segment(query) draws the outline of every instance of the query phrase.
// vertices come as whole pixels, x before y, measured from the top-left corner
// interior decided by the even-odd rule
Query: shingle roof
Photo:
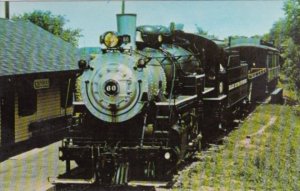
[[[74,70],[78,68],[77,63],[77,49],[69,43],[68,43],[46,31],[36,25],[26,21],[13,21],[4,19],[0,19],[0,76],[14,75],[36,73],[63,71]]]

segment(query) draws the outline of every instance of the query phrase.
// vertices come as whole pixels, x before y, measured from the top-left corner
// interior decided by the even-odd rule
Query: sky
[[[162,25],[169,26],[170,22],[180,23],[184,24],[184,30],[190,32],[196,32],[196,25],[199,26],[210,34],[214,35],[221,39],[225,38],[231,35],[251,36],[256,35],[261,35],[267,33],[278,19],[284,17],[284,13],[282,9],[283,5],[283,0],[259,1],[260,0],[252,1],[241,0],[229,1],[150,1],[132,1],[126,1],[125,13],[137,13],[137,25]],[[93,0],[87,1],[48,1],[44,2],[10,2],[10,15],[18,15],[27,12],[31,12],[35,10],[49,10],[54,14],[63,15],[69,21],[66,26],[70,28],[78,28],[82,29],[82,36],[79,41],[79,47],[94,46],[99,46],[99,36],[107,31],[116,31],[116,14],[121,12],[121,1],[113,0],[107,0],[97,1]],[[4,3],[0,1],[0,17],[4,17]]]

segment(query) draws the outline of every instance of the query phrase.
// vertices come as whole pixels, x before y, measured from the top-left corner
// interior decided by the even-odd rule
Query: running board
[[[132,180],[134,181],[130,181],[126,184],[128,184],[128,186],[143,186],[158,187],[167,187],[169,184],[169,182],[157,181],[136,181]]]
[[[91,179],[78,179],[62,178],[54,178],[48,177],[48,182],[52,184],[94,184],[96,181],[96,176],[95,173]]]

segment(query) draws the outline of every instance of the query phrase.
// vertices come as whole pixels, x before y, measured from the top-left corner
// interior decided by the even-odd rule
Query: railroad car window
[[[278,55],[275,55],[275,66],[277,67],[279,64],[279,59]]]
[[[275,67],[276,65],[276,55],[274,53],[272,56],[272,67]]]
[[[264,52],[260,51],[256,51],[255,54],[256,55],[257,55],[256,67],[265,67],[266,63],[266,58],[267,60],[266,55]]]
[[[37,110],[37,93],[35,89],[33,87],[32,83],[26,82],[25,83],[21,85],[18,89],[18,112],[19,116],[28,116],[34,114]]]
[[[64,108],[65,108],[66,102],[66,98],[67,100],[67,107],[70,107],[72,105],[73,97],[73,92],[72,90],[74,89],[75,85],[73,81],[75,80],[71,80],[69,89],[69,93],[68,90],[68,85],[69,81],[68,80],[64,80],[61,82],[60,93],[61,107]],[[68,93],[68,97],[67,99],[67,95]]]
[[[272,67],[272,57],[269,53],[267,56],[267,67],[270,68]]]

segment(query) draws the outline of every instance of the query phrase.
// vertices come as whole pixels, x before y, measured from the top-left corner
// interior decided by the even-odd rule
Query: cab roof
[[[245,48],[249,47],[256,48],[264,49],[272,51],[279,52],[278,49],[276,49],[272,43],[264,41],[258,38],[237,38],[233,39],[230,39],[229,42],[230,45],[229,45],[228,49],[235,48]]]

